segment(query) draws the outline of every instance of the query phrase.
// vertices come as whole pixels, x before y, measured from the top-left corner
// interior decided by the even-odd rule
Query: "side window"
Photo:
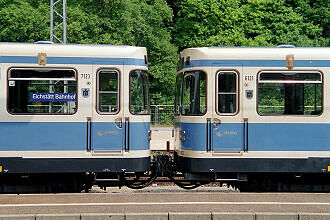
[[[184,78],[183,93],[183,105],[182,114],[186,115],[193,114],[194,110],[195,101],[194,94],[195,85],[196,81],[195,76],[194,74],[185,74]]]
[[[183,78],[183,91],[181,99],[182,101],[182,114],[185,115],[203,115],[205,114],[207,109],[206,106],[206,75],[204,72],[200,71],[188,71],[190,72],[185,72]]]
[[[98,75],[98,85],[97,104],[97,108],[98,112],[103,113],[107,113],[114,114],[118,112],[119,110],[119,72],[115,70],[100,70],[97,75]]]
[[[9,70],[8,75],[8,104],[7,108],[9,113],[16,114],[74,114],[77,109],[77,86],[76,71],[71,69],[54,69],[44,68],[40,69],[14,68]]]
[[[233,115],[237,113],[238,111],[238,93],[237,95],[238,87],[238,79],[237,72],[233,71],[219,71],[217,77],[218,89],[217,93],[218,113],[223,114],[228,114]]]
[[[264,72],[259,73],[258,84],[258,113],[261,115],[320,115],[323,110],[323,95],[322,90],[323,86],[323,82],[321,73],[316,71],[288,71],[268,72],[264,71]]]
[[[150,110],[149,91],[149,80],[147,71],[143,70],[134,70],[130,72],[129,86],[130,90],[130,102],[129,109],[132,114],[139,115],[146,115],[150,114]]]

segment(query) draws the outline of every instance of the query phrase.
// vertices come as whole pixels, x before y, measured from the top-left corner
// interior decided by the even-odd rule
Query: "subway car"
[[[330,48],[300,48],[288,45],[282,45],[274,48],[244,48],[240,47],[226,48],[217,47],[189,48],[182,51],[179,58],[178,72],[176,78],[175,113],[174,119],[175,129],[175,161],[177,169],[185,175],[185,179],[194,183],[200,183],[214,181],[246,191],[330,191]]]
[[[125,184],[125,178],[146,172],[150,170],[150,153],[149,149],[150,129],[150,111],[148,85],[147,50],[142,47],[102,45],[70,45],[54,44],[47,42],[38,43],[0,43],[0,83],[1,87],[0,100],[0,192],[79,192],[84,189],[88,191],[93,184],[97,184],[102,187]]]

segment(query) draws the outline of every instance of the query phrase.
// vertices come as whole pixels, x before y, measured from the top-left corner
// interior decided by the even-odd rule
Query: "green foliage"
[[[329,46],[329,35],[328,31],[329,23],[329,8],[324,1],[316,1],[319,7],[312,7],[309,0],[302,0],[297,3],[283,0],[249,0],[245,1],[241,0],[183,0],[179,7],[178,17],[174,26],[174,36],[175,42],[180,48],[200,46],[273,46],[281,44],[292,44],[298,46]],[[324,15],[326,19],[321,22],[320,13]],[[307,12],[305,15],[305,8]]]
[[[49,6],[42,4],[35,8],[30,5],[27,1],[11,0],[13,1],[0,1],[0,5],[3,6],[0,10],[0,41],[4,42],[32,42],[40,40],[49,39],[49,22],[44,22],[49,20]]]
[[[327,43],[329,43],[325,46],[329,46],[330,22],[330,2],[327,0],[292,0],[287,2],[293,7],[296,12],[304,16],[303,17],[304,22],[310,22],[317,26],[321,27],[323,29],[322,33],[322,37],[326,39],[327,37]]]
[[[180,48],[191,47],[207,46],[228,45],[226,46],[234,45],[236,40],[240,40],[241,33],[240,27],[235,25],[235,24],[241,20],[242,14],[239,7],[240,0],[217,1],[219,0],[183,0],[180,6],[180,9],[178,13],[178,18],[174,26],[174,41]]]
[[[248,3],[241,7],[245,18],[242,24],[246,38],[250,39],[254,39],[257,37],[262,38],[271,45],[290,44],[297,46],[322,46],[320,45],[316,45],[313,41],[321,36],[322,32],[322,28],[313,24],[312,22],[304,21],[303,15],[295,12],[291,6],[287,6],[284,0],[271,0],[263,1],[249,0]]]

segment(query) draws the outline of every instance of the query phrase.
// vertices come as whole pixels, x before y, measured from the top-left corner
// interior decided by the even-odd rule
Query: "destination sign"
[[[30,93],[30,101],[33,102],[39,101],[40,102],[63,102],[76,101],[76,94],[74,93]]]

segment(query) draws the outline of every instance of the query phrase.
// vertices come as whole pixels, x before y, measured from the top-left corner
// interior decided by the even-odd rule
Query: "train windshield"
[[[175,101],[174,105],[175,105],[174,113],[177,115],[181,114],[180,113],[181,97],[182,87],[183,73],[179,73],[176,78],[176,88],[175,97]]]
[[[132,114],[138,114],[142,115],[145,114],[150,114],[150,110],[149,91],[149,82],[148,75],[147,71],[143,70],[134,70],[130,72],[130,103],[129,107]]]
[[[182,90],[180,99],[176,99],[180,102],[179,111],[184,115],[204,115],[206,112],[206,74],[201,71],[188,71],[183,74],[183,78],[176,81],[178,82],[182,81]],[[177,83],[177,89],[179,87]]]

